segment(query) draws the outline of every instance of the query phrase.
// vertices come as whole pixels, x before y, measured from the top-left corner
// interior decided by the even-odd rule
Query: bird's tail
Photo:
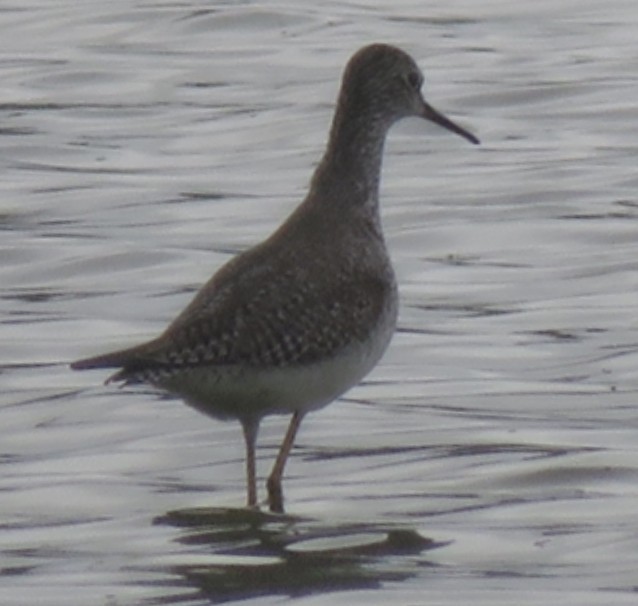
[[[158,363],[148,356],[148,343],[144,345],[108,353],[75,361],[69,366],[74,370],[83,370],[109,368],[117,368],[122,369],[107,379],[107,383],[115,381],[135,382],[140,379],[137,375],[140,371],[156,365]]]
[[[69,366],[74,370],[82,370],[106,368],[116,368],[125,366],[130,361],[131,357],[129,351],[131,350],[122,350],[75,361]]]

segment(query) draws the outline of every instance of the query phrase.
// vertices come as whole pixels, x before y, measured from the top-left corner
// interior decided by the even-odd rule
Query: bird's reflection
[[[211,601],[220,602],[273,594],[293,596],[340,590],[374,588],[387,581],[400,581],[411,577],[429,563],[419,554],[442,545],[419,534],[416,530],[371,523],[333,523],[284,515],[271,514],[251,509],[198,508],[172,511],[154,521],[158,524],[180,527],[179,543],[186,545],[209,546],[210,549],[187,552],[170,564],[171,571],[183,577],[186,582]]]

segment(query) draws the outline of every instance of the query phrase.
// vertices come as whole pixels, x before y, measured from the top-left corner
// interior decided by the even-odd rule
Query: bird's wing
[[[164,370],[173,372],[195,367],[239,364],[263,368],[300,364],[308,364],[327,358],[356,341],[363,342],[371,329],[382,315],[394,283],[373,272],[338,269],[330,260],[314,260],[303,267],[283,259],[263,265],[245,257],[246,253],[235,258],[218,272],[160,337],[136,347],[75,362],[73,367],[77,369],[108,367],[122,368],[111,380],[137,381],[144,378],[145,373]]]

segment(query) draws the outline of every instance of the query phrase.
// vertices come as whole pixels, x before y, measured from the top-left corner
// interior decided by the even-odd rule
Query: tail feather
[[[78,360],[70,364],[71,369],[76,370],[82,370],[106,368],[116,368],[125,366],[128,361],[131,359],[121,354],[124,352],[114,352],[106,354]]]
[[[106,383],[115,381],[136,382],[139,380],[139,373],[161,366],[160,362],[152,357],[148,348],[148,344],[144,345],[108,353],[75,361],[69,366],[74,370],[82,370],[112,368],[119,368],[120,370],[109,378]]]

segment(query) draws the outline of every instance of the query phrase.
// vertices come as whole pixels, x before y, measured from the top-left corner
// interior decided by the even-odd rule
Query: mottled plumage
[[[477,143],[477,139],[431,108],[421,97],[422,76],[414,61],[402,51],[388,45],[373,45],[356,52],[346,69],[326,152],[314,175],[307,197],[278,230],[265,241],[231,260],[219,270],[159,338],[132,348],[75,362],[73,369],[112,367],[121,368],[110,380],[129,383],[148,382],[182,397],[186,402],[211,417],[236,418],[242,423],[247,446],[248,506],[256,505],[254,447],[260,418],[270,413],[293,413],[293,418],[268,483],[271,510],[282,512],[281,475],[297,429],[305,413],[329,403],[357,382],[374,367],[389,343],[396,324],[398,299],[394,275],[386,249],[379,219],[378,190],[383,147],[388,128],[399,119],[411,115],[429,119]]]

